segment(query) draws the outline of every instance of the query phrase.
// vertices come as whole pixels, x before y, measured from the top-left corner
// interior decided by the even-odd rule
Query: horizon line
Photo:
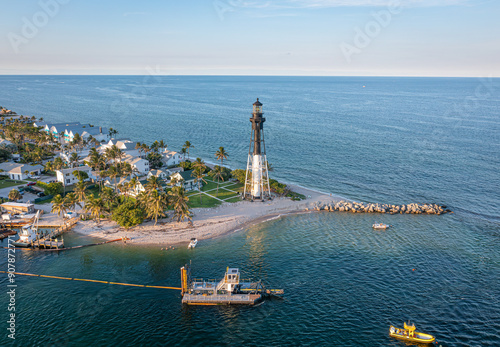
[[[0,74],[0,77],[7,76],[73,76],[71,77],[80,76],[133,76],[142,77],[146,76],[165,77],[317,77],[321,78],[336,77],[349,77],[372,78],[388,77],[403,78],[500,78],[500,76],[485,75],[467,76],[458,76],[436,75],[292,75],[278,75],[256,74],[153,74],[155,75],[149,74]]]

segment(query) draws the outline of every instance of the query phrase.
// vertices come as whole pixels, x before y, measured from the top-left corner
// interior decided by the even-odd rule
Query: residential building
[[[40,175],[44,168],[40,165],[32,165],[17,163],[9,162],[5,162],[0,164],[0,175],[9,176],[10,179],[19,180],[23,180],[35,176]]]
[[[165,164],[168,167],[180,164],[183,160],[183,158],[181,154],[177,152],[168,150],[165,149],[161,154],[162,156],[162,160]]]
[[[92,174],[92,170],[90,167],[86,166],[79,166],[81,167],[70,168],[59,170],[56,171],[56,173],[57,181],[63,183],[64,186],[66,186],[74,184],[78,182],[79,181],[77,177],[72,173],[75,171],[81,171],[86,172],[90,179],[95,179],[95,178]]]
[[[175,179],[177,181],[176,186],[182,186],[188,191],[192,190],[196,190],[198,189],[198,185],[196,181],[196,178],[192,176],[193,169],[188,171],[176,172],[170,176],[171,180]],[[203,186],[203,182],[201,182],[201,186]]]
[[[143,158],[144,156],[144,152],[141,152],[137,149],[135,149],[136,143],[132,141],[129,139],[112,139],[107,142],[107,143],[100,146],[99,149],[102,153],[103,152],[108,148],[110,148],[114,145],[118,148],[122,150],[123,153],[130,155],[134,157],[139,157]]]
[[[125,162],[130,164],[135,172],[136,175],[141,176],[148,174],[150,170],[150,164],[148,160],[126,154],[122,159],[122,162]]]
[[[157,177],[161,179],[169,179],[170,175],[174,172],[169,171],[171,170],[163,169],[153,169],[155,170],[150,170],[147,176],[148,179],[153,176]]]

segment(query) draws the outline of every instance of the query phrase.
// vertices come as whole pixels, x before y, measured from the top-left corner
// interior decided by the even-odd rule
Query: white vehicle
[[[76,217],[76,213],[74,212],[67,212],[65,213],[64,213],[63,217],[66,218],[70,219],[71,218]]]
[[[189,249],[195,248],[198,242],[197,238],[192,238],[188,246],[188,250]]]

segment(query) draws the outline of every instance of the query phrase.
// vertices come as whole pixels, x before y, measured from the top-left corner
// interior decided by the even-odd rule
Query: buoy
[[[412,271],[415,271],[415,269],[412,269]]]

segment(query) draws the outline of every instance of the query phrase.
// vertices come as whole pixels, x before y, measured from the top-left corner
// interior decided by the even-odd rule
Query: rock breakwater
[[[313,208],[313,210],[321,211],[322,210],[334,212],[368,213],[377,213],[400,214],[434,214],[439,215],[453,212],[445,207],[447,206],[430,203],[421,204],[415,203],[397,205],[374,203],[368,203],[344,201],[340,201],[335,203],[322,203],[316,204]]]

